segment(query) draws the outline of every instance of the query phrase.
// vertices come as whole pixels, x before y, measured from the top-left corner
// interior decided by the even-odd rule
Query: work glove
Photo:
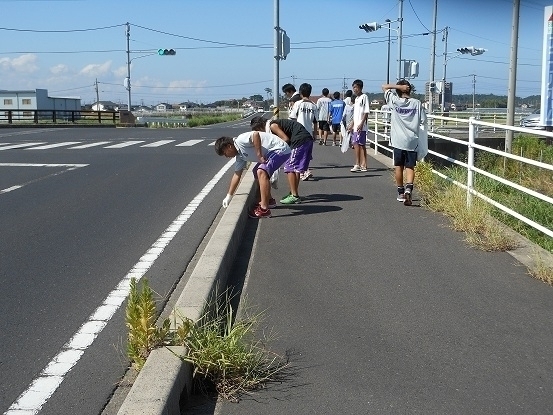
[[[227,195],[223,200],[222,205],[225,208],[227,208],[232,198],[232,195],[228,194]]]

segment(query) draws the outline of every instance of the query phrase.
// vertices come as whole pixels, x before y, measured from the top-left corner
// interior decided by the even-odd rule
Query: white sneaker
[[[395,199],[400,202],[404,202],[405,198],[405,195],[403,194],[398,194],[397,198]]]
[[[361,167],[358,165],[354,165],[352,169],[349,171],[353,172],[357,172],[361,171]]]
[[[360,167],[360,171],[363,172],[367,172],[368,171],[367,167]]]

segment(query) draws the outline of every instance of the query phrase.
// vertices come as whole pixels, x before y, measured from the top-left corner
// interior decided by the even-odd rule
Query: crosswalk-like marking
[[[140,141],[129,141],[105,147],[103,148],[109,149],[122,148],[138,144],[145,142],[142,140]]]
[[[140,146],[143,147],[157,147],[176,141],[174,140],[162,140],[158,141],[144,145]]]
[[[177,147],[186,146],[192,146],[201,142],[205,140],[189,140],[182,143],[176,145]]]
[[[110,141],[101,141],[103,142],[98,142],[85,144],[73,147],[68,148],[70,149],[84,149],[97,146],[105,145],[110,143]]]
[[[34,147],[24,149],[26,150],[41,150],[55,148],[72,145],[79,144],[79,142],[64,142],[60,143],[50,144]]]
[[[21,143],[19,144],[14,144],[6,146],[0,147],[0,151],[28,147],[32,146],[46,144],[44,143]]]

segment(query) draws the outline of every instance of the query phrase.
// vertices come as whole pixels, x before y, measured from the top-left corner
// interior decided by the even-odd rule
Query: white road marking
[[[200,140],[189,140],[182,143],[175,145],[178,146],[192,146],[201,142],[205,140],[202,139]]]
[[[143,147],[157,147],[176,141],[174,140],[162,140],[158,141],[144,145],[140,146]]]
[[[28,147],[32,146],[46,144],[42,142],[40,143],[23,143],[10,145],[2,147],[0,147],[0,151],[5,150],[14,149],[19,148]]]
[[[19,185],[15,185],[5,189],[0,189],[0,194],[7,193],[21,188],[29,184],[37,182],[44,179],[62,174],[79,168],[88,166],[88,164],[48,164],[26,163],[0,163],[0,167],[56,167],[54,168],[64,167],[65,169],[61,171],[55,172],[30,181],[24,183]]]
[[[62,382],[67,374],[77,363],[86,350],[94,341],[126,299],[130,291],[130,283],[132,278],[140,280],[205,198],[233,164],[235,160],[230,160],[206,185],[194,198],[168,227],[106,298],[100,306],[89,316],[87,320],[59,352],[8,409],[3,415],[10,415],[37,414],[42,407],[55,392]]]
[[[69,146],[77,144],[79,144],[79,142],[60,142],[62,143],[48,144],[36,147],[27,148],[24,150],[42,150],[56,148],[60,147]]]
[[[104,147],[105,148],[110,149],[121,148],[138,144],[139,144],[145,141],[141,140],[142,141],[128,141],[110,146]]]
[[[97,142],[85,144],[73,147],[68,148],[70,149],[84,149],[92,147],[97,146],[108,144],[111,142],[109,141],[104,141],[100,142]]]

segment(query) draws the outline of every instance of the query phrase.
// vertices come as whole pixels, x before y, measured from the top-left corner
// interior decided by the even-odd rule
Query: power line
[[[9,31],[21,32],[40,33],[67,33],[84,32],[101,30],[110,29],[118,27],[124,26],[124,24],[119,24],[121,25],[116,25],[103,27],[93,28],[80,29],[62,30],[44,30],[28,29],[24,29],[8,28],[0,27],[0,30]]]

